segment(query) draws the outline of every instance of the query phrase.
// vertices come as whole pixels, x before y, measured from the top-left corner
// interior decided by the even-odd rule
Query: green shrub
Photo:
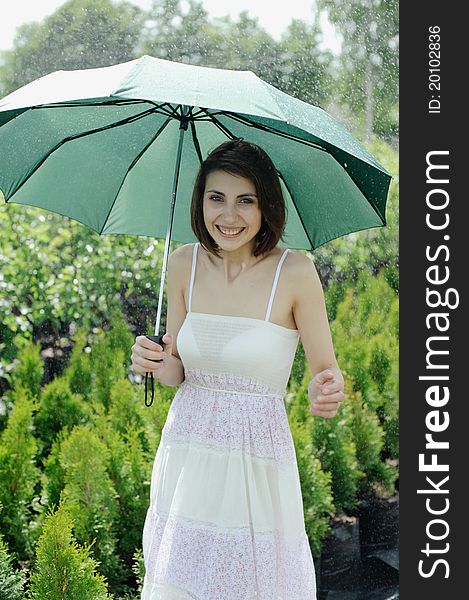
[[[38,449],[38,443],[33,434],[33,412],[37,407],[37,400],[31,398],[31,391],[20,385],[18,389],[13,390],[14,407],[9,417],[6,429],[2,433],[0,440],[0,503],[1,507],[0,518],[1,530],[9,547],[20,559],[31,555],[33,548],[31,521],[34,521],[31,505],[36,493],[36,486],[39,481],[39,470],[35,462]]]
[[[357,460],[360,468],[364,475],[360,480],[360,495],[366,495],[371,493],[376,482],[390,494],[393,490],[397,474],[396,469],[381,459],[381,453],[383,448],[384,432],[377,416],[363,401],[361,393],[352,391],[352,385],[350,377],[346,375],[345,379],[346,383],[345,388],[346,401],[350,408],[349,415],[350,430],[355,444]]]
[[[143,447],[149,451],[149,446],[147,438],[144,434],[145,426],[148,409],[144,404],[143,400],[128,379],[118,379],[112,383],[110,390],[109,424],[114,430],[121,433],[125,433],[129,430],[140,431],[141,429],[140,437]]]
[[[116,349],[111,352],[109,339],[106,337],[102,337],[92,348],[91,353],[92,369],[94,377],[94,385],[92,390],[91,399],[93,403],[102,405],[105,412],[109,411],[110,401],[110,391],[114,381],[125,378],[125,371],[123,365],[124,351],[120,349]]]
[[[131,349],[134,339],[124,318],[119,309],[115,308],[111,311],[113,319],[108,330],[101,330],[98,341],[91,348],[91,364],[94,377],[93,400],[103,405],[106,412],[109,410],[111,401],[110,394],[114,381],[126,378],[130,365],[130,359]]]
[[[12,559],[9,555],[7,546],[0,531],[0,600],[22,600],[24,597],[23,588],[24,590],[25,578],[21,572],[13,568],[12,563]]]
[[[91,556],[90,545],[83,547],[79,546],[72,534],[73,519],[62,503],[54,513],[51,507],[35,552],[37,557],[34,571],[30,575],[30,587],[28,597],[33,600],[63,600],[67,598],[78,600],[107,600],[111,598],[108,594],[104,576],[95,572],[98,564]]]
[[[322,541],[327,534],[329,527],[329,519],[334,511],[331,489],[331,475],[322,471],[320,461],[314,456],[308,424],[291,419],[290,426],[294,442],[301,486],[305,525],[312,553],[318,556],[321,550]]]
[[[68,436],[68,432],[65,428],[57,435],[52,444],[49,454],[44,462],[44,469],[41,475],[43,496],[41,500],[43,505],[58,505],[60,501],[60,496],[65,484],[65,470],[60,461],[61,445]]]
[[[41,356],[41,348],[39,343],[33,343],[32,341],[26,340],[17,336],[14,341],[16,345],[21,346],[16,357],[17,362],[11,372],[10,385],[13,387],[23,386],[29,390],[34,398],[39,398],[41,391],[41,383],[44,372],[44,365]]]
[[[135,551],[133,556],[133,560],[132,571],[134,574],[136,581],[137,588],[135,592],[137,596],[134,596],[135,600],[140,600],[142,592],[145,573],[145,566],[143,553],[143,549],[139,546]]]
[[[330,322],[336,319],[338,305],[343,302],[345,294],[346,288],[343,281],[332,280],[327,287],[324,292],[327,315]]]
[[[289,422],[305,423],[312,443],[312,454],[319,460],[323,470],[330,478],[333,506],[338,513],[353,509],[357,503],[358,481],[363,475],[356,460],[356,450],[347,417],[349,413],[348,407],[342,403],[336,416],[332,418],[326,418],[313,415],[310,411],[310,402],[308,394],[308,385],[311,380],[311,372],[307,366],[302,384],[290,399],[288,409]]]
[[[120,510],[118,524],[120,533],[118,545],[119,553],[130,566],[135,548],[141,546],[143,527],[149,503],[151,477],[152,473],[153,460],[148,460],[148,454],[143,451],[137,431],[128,430],[124,439],[116,434],[115,441],[111,448],[110,474],[119,496],[119,502]]]
[[[36,431],[38,435],[43,443],[43,456],[47,455],[56,436],[63,427],[69,432],[74,426],[87,422],[90,417],[90,411],[80,395],[72,393],[67,379],[63,377],[57,377],[44,387],[42,392],[38,411],[35,417]]]
[[[295,354],[292,366],[290,377],[288,383],[288,387],[289,391],[293,393],[298,389],[302,382],[305,374],[306,363],[306,359],[303,345],[300,338],[298,344],[297,350]]]
[[[120,561],[116,552],[118,535],[116,528],[116,522],[118,515],[118,503],[116,491],[107,471],[110,458],[108,449],[105,444],[88,425],[74,428],[68,437],[61,443],[60,460],[64,473],[64,487],[61,494],[61,500],[64,500],[73,520],[75,534],[79,543],[95,543],[93,550],[94,556],[100,563],[100,572],[106,576],[111,586],[122,580],[122,571]]]
[[[143,428],[135,428],[130,424],[122,433],[112,428],[110,415],[101,415],[94,423],[94,429],[102,442],[106,445],[109,452],[108,472],[117,494],[118,502],[118,514],[116,518],[116,529],[119,533],[117,549],[127,568],[127,576],[131,575],[132,557],[136,547],[141,546],[144,521],[149,502],[150,483],[153,461],[153,455],[143,449],[141,439]]]
[[[399,377],[398,373],[399,365],[397,361],[391,364],[391,371],[381,395],[381,406],[377,409],[377,413],[385,433],[383,449],[383,453],[393,459],[397,459],[399,455]]]
[[[358,501],[357,494],[359,481],[364,475],[357,460],[355,444],[352,433],[348,424],[347,405],[343,401],[336,416],[332,418],[326,418],[314,416],[311,435],[315,453],[321,462],[323,470],[331,474],[332,493],[334,505],[337,513],[346,513],[356,508]]]
[[[135,340],[134,336],[131,332],[128,324],[124,316],[120,307],[113,307],[110,312],[110,329],[106,335],[110,351],[113,353],[119,350],[122,351],[122,366],[126,374],[131,362],[131,347]]]
[[[358,277],[355,288],[347,288],[343,301],[338,305],[336,318],[331,327],[337,359],[342,370],[347,372],[353,380],[352,391],[361,393],[366,406],[377,415],[385,436],[382,453],[397,458],[398,454],[398,351],[399,338],[398,299],[395,289],[391,289],[382,270],[375,277],[364,269]]]
[[[306,422],[310,423],[312,416],[309,409],[310,403],[308,396],[308,384],[311,379],[311,373],[308,365],[305,360],[304,374],[303,378],[298,386],[286,395],[286,408],[290,424],[293,420],[302,423]]]
[[[83,398],[88,399],[91,393],[92,385],[92,372],[90,356],[85,350],[87,342],[85,330],[79,330],[72,338],[75,342],[73,347],[68,365],[64,372],[64,376],[68,379],[70,388],[73,393],[80,394]]]
[[[371,341],[369,350],[370,354],[369,361],[370,376],[377,386],[379,394],[382,394],[391,370],[391,360],[389,348],[389,341],[381,334],[376,334]]]

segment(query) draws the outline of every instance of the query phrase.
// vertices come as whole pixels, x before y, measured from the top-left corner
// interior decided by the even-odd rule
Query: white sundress
[[[145,571],[141,600],[316,600],[316,581],[312,555],[306,533],[299,476],[294,446],[284,403],[284,397],[299,338],[299,331],[269,322],[269,318],[281,267],[287,253],[287,248],[278,262],[265,319],[191,312],[198,242],[194,247],[189,293],[189,310],[178,335],[177,346],[185,371],[185,379],[173,398],[153,464],[149,505],[143,531],[143,547]]]

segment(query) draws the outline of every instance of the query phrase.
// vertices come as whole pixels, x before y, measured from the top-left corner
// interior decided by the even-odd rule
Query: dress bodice
[[[177,346],[185,371],[185,382],[216,389],[258,394],[284,395],[298,343],[299,331],[278,325],[269,320],[281,267],[288,251],[288,247],[279,259],[264,320],[242,316],[192,312],[192,294],[195,276],[198,244],[195,243],[189,291],[189,310],[177,337]]]

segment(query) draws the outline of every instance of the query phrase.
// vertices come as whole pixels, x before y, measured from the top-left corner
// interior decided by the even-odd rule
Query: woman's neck
[[[213,256],[210,257],[214,266],[222,272],[225,283],[231,283],[241,275],[249,270],[263,260],[264,256],[259,256],[255,257],[253,253],[254,243],[248,243],[239,248],[232,251],[220,250],[220,258]]]

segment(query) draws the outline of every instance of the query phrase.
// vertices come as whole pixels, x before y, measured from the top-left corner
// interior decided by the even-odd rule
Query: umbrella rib
[[[171,120],[169,117],[161,126],[154,136],[152,138],[144,147],[134,159],[128,168],[122,180],[116,193],[113,201],[108,212],[108,214],[103,223],[103,227],[99,233],[101,235],[108,220],[125,180],[127,176],[131,170],[142,156],[153,143],[159,136],[166,127]]]
[[[229,112],[224,112],[222,111],[218,114],[221,114],[233,120],[241,123],[269,133],[272,133],[280,137],[284,137],[293,141],[306,145],[330,154],[329,150],[316,143],[308,141],[294,135],[279,131],[275,128],[264,125],[259,124],[252,121],[245,117],[242,117]]]
[[[195,124],[193,120],[190,121],[190,122],[193,141],[200,164],[203,160],[201,151],[196,131]]]
[[[224,125],[210,113],[205,109],[201,109],[218,128],[228,137],[234,139],[238,136],[236,136]]]
[[[80,108],[86,106],[116,106],[132,104],[136,104],[149,103],[149,100],[139,99],[117,99],[119,100],[114,100],[90,102],[75,101],[67,102],[61,102],[32,106],[31,110],[47,109],[56,108],[71,108],[75,107]]]
[[[160,104],[158,104],[150,100],[121,100],[119,101],[100,102],[74,103],[63,103],[45,104],[31,107],[31,110],[49,109],[58,108],[78,108],[100,106],[98,107],[107,106],[123,106],[135,104],[151,104],[154,108],[147,110],[150,112],[154,112],[158,114],[162,114],[179,119],[179,115],[170,103],[165,102]],[[134,115],[128,119],[130,119],[140,116],[138,115]],[[145,116],[144,112],[139,114]],[[171,110],[166,110],[167,107]],[[117,126],[120,123],[116,123]]]

